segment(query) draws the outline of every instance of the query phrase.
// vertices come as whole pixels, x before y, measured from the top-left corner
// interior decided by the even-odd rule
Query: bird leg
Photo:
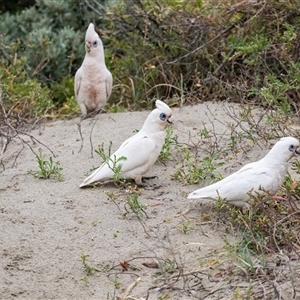
[[[83,147],[83,140],[84,140],[82,135],[81,128],[81,120],[78,124],[77,122],[78,130],[80,135],[81,141],[81,145],[79,150],[78,153],[80,153]]]
[[[101,109],[98,109],[89,113],[84,116],[82,116],[82,121],[89,118],[92,118],[101,113],[107,113],[107,111],[103,108],[99,108]]]

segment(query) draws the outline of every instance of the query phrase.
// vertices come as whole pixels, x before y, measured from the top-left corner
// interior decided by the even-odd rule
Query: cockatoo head
[[[168,105],[160,100],[156,100],[155,104],[157,108],[152,111],[148,116],[144,124],[142,129],[149,132],[156,132],[164,130],[169,123],[170,125],[173,121],[172,115],[172,111]]]
[[[300,144],[298,140],[296,138],[292,137],[283,137],[275,144],[268,154],[269,157],[269,154],[275,157],[278,161],[282,161],[286,162],[290,160],[295,154],[300,154],[299,148]]]
[[[85,39],[85,47],[86,51],[89,55],[94,56],[98,55],[99,53],[103,55],[104,55],[103,45],[101,40],[99,36],[96,32],[93,23],[90,23],[88,28],[86,32]]]

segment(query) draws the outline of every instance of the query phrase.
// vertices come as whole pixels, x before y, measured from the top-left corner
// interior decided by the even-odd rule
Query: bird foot
[[[158,178],[158,176],[151,176],[147,177],[142,177],[141,183],[140,184],[144,187],[148,189],[146,190],[154,190],[158,189],[162,187],[161,185],[156,185],[155,183],[152,185],[147,185],[145,182],[148,180],[150,180]]]
[[[146,182],[145,181],[154,179],[158,178],[158,176],[154,176],[144,177],[143,175],[142,180],[142,182]]]

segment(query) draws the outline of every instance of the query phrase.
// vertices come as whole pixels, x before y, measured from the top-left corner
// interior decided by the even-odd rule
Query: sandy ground
[[[140,129],[149,111],[98,115],[81,123],[83,139],[82,143],[77,126],[79,119],[46,123],[30,133],[54,152],[63,169],[64,181],[36,179],[26,171],[38,169],[36,158],[30,147],[37,152],[40,147],[47,158],[52,153],[39,143],[35,143],[27,136],[23,136],[28,145],[15,140],[9,144],[7,152],[12,156],[4,161],[5,170],[0,173],[0,220],[1,224],[0,241],[0,299],[126,299],[125,295],[132,295],[133,299],[231,299],[236,286],[244,287],[250,284],[237,276],[233,284],[221,289],[226,277],[213,275],[221,270],[213,269],[214,261],[222,251],[225,239],[232,243],[238,239],[234,230],[227,226],[223,216],[215,216],[212,210],[212,203],[186,199],[188,193],[206,182],[194,186],[185,185],[171,178],[180,163],[176,159],[176,148],[172,158],[164,163],[157,162],[146,175],[159,177],[147,182],[147,187],[140,192],[139,200],[147,206],[145,210],[148,217],[137,218],[135,214],[125,215],[126,190],[110,183],[94,188],[79,189],[79,185],[92,167],[100,165],[101,159],[92,151],[103,142],[107,147],[110,140],[114,150],[137,129]],[[173,109],[175,120],[172,128],[179,142],[197,147],[200,157],[205,156],[214,148],[222,150],[220,159],[226,163],[219,171],[224,175],[236,170],[243,164],[262,157],[271,147],[271,143],[252,144],[246,140],[240,144],[241,149],[235,153],[229,151],[231,128],[228,124],[234,122],[222,105],[212,103]],[[198,270],[198,275],[182,281],[176,271],[165,280],[157,274],[158,268],[149,268],[144,264],[158,263],[164,260],[174,261],[184,274]],[[87,276],[82,259],[83,255],[87,257],[87,265],[97,269],[91,276]],[[204,128],[215,133],[204,139],[197,133]],[[180,229],[181,222],[186,222],[193,229],[184,234]],[[228,111],[239,111],[239,106],[227,104]],[[129,270],[123,270],[120,261],[129,261]],[[108,191],[118,196],[114,201],[106,195]],[[288,291],[281,299],[292,299]],[[295,275],[300,276],[299,269]]]

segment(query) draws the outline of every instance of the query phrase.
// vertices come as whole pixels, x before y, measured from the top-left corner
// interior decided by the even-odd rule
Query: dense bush
[[[250,101],[257,104],[277,106],[290,110],[298,108],[300,75],[299,70],[300,46],[299,42],[300,34],[300,9],[296,3],[291,1],[264,1],[260,2],[246,1],[186,1],[166,0],[158,2],[151,0],[129,0],[112,7],[107,16],[110,21],[110,46],[111,56],[110,67],[117,76],[115,80],[119,85],[117,96],[121,95],[130,102],[132,99],[139,104],[154,97],[177,97],[179,102],[184,100],[191,103],[208,100],[228,100],[241,102]]]
[[[42,86],[38,80],[29,78],[25,69],[24,70],[25,58],[20,59],[15,56],[6,56],[10,61],[9,66],[4,65],[2,60],[0,63],[0,97],[1,115],[3,116],[0,120],[1,127],[0,136],[4,133],[6,128],[8,128],[10,132],[13,128],[23,128],[43,115],[52,112],[55,106],[51,98],[51,93],[49,89]]]
[[[84,55],[83,41],[88,22],[95,22],[105,46],[106,62],[114,77],[114,89],[109,103],[115,107],[138,109],[149,106],[149,102],[154,98],[167,98],[170,104],[195,103],[208,100],[224,100],[253,103],[282,109],[286,112],[299,110],[299,74],[300,38],[300,9],[295,1],[269,1],[257,2],[249,1],[239,2],[234,0],[220,1],[138,0],[109,1],[106,10],[101,1],[60,1],[36,0],[35,5],[16,13],[5,12],[1,13],[0,32],[2,66],[9,66],[11,62],[7,58],[7,46],[12,44],[17,57],[24,59],[24,67],[29,77],[37,79],[43,86],[50,87],[52,99],[60,112],[68,113],[70,107],[76,108],[72,87],[74,74],[82,62]]]

